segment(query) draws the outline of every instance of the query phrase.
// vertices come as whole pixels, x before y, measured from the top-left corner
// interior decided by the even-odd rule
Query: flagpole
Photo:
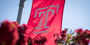
[[[20,0],[18,13],[17,20],[18,24],[20,24],[22,15],[23,7],[24,9],[24,4],[26,0]]]

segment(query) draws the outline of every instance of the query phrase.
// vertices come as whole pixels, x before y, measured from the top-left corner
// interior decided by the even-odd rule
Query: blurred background
[[[78,28],[89,29],[90,31],[90,0],[66,0],[64,9],[63,18],[62,29],[67,28],[65,27],[69,28],[70,31],[72,28],[73,31]],[[14,21],[18,20],[17,19],[17,17],[19,6],[19,1],[21,0],[0,0],[0,23],[5,20]],[[21,24],[19,25],[26,24],[27,24],[30,14],[31,10],[32,2],[32,0],[26,0],[26,1],[24,5],[22,16],[21,20]]]

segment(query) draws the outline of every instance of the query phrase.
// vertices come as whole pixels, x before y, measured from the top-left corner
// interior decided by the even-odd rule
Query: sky
[[[63,16],[62,29],[65,29],[63,28],[68,27],[71,31],[71,29],[74,30],[79,28],[83,28],[85,31],[85,29],[89,29],[90,31],[90,0],[66,0],[64,10]],[[5,20],[14,21],[16,21],[19,7],[19,1],[21,0],[0,0],[0,23]],[[30,14],[32,5],[32,0],[26,0],[23,10],[22,16],[21,23],[20,25],[25,24],[27,24]]]

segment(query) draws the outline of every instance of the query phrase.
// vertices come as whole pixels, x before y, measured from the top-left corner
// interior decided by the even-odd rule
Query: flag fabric
[[[64,8],[65,0],[33,0],[31,12],[29,20],[27,26],[28,24],[29,29],[29,33],[30,37],[34,39],[35,38],[39,35],[41,36],[45,36],[47,38],[47,42],[44,44],[49,45],[55,45],[55,41],[56,37],[54,37],[54,33],[55,34],[61,35],[60,34],[62,26],[62,22],[63,12]]]

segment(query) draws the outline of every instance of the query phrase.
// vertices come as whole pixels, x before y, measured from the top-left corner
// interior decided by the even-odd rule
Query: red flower
[[[61,37],[64,38],[66,37],[66,34],[67,30],[63,30],[61,33]]]
[[[88,45],[89,42],[88,37],[90,37],[89,32],[90,34],[89,30],[86,29],[85,31],[82,31],[82,29],[77,29],[76,32],[77,32],[76,39],[75,39],[78,43],[79,44],[83,45],[81,44],[86,45]]]
[[[84,30],[80,28],[80,29],[75,30],[75,31],[77,34],[81,34],[83,31],[81,30]]]
[[[42,45],[47,41],[46,37],[42,36],[37,36],[34,40],[35,44],[42,44]]]
[[[19,38],[18,43],[17,41],[16,45],[27,45],[28,44],[27,41],[28,43],[28,38],[26,30],[27,32],[28,28],[27,27],[24,23],[22,26],[18,26]]]
[[[15,24],[15,23],[7,21],[5,21],[1,23],[0,32],[0,45],[4,45],[2,44],[7,45],[14,45],[18,39],[19,38],[18,35],[18,30],[16,25]]]

